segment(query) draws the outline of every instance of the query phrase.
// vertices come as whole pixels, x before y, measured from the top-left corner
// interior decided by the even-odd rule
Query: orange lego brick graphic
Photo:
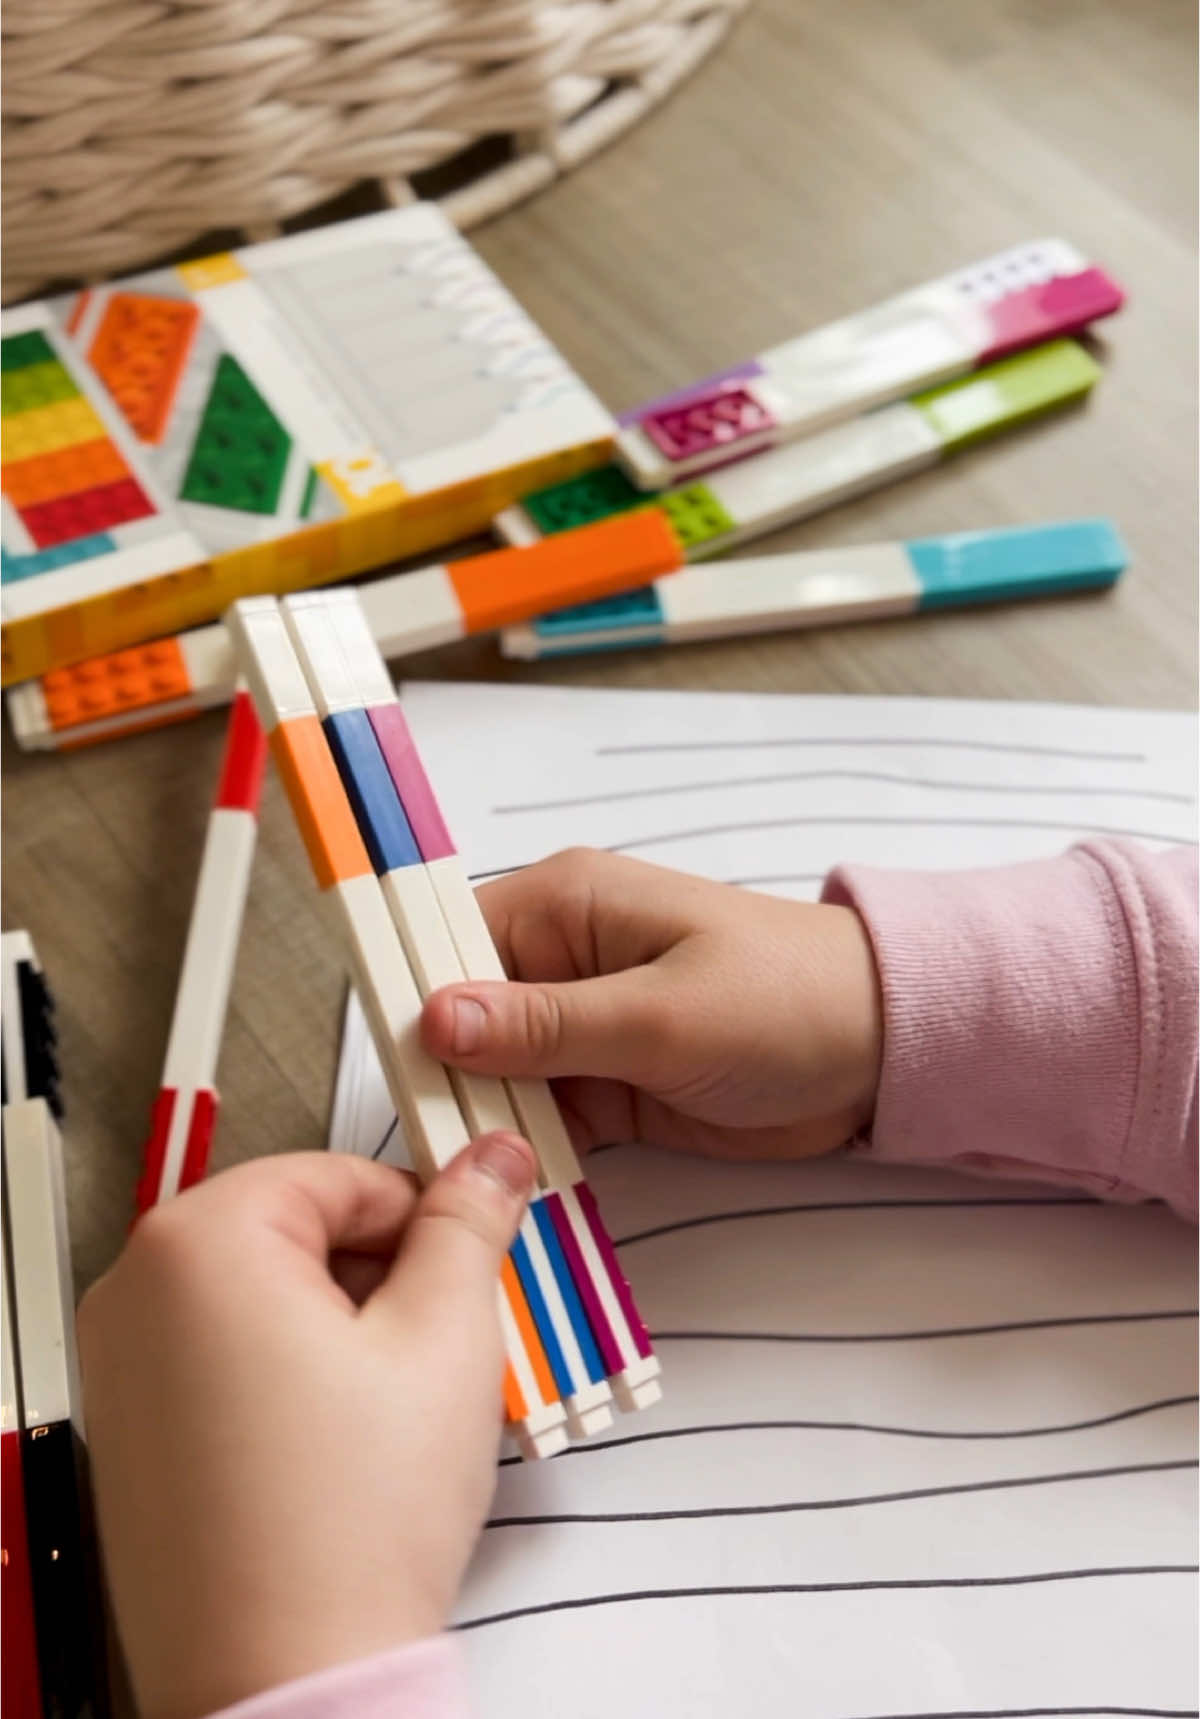
[[[169,639],[96,658],[72,668],[55,671],[43,677],[41,687],[50,724],[56,732],[134,709],[166,703],[186,696],[193,690],[178,640]]]
[[[122,480],[131,474],[116,445],[102,437],[89,442],[9,463],[3,470],[3,490],[17,508],[29,507]]]
[[[75,335],[86,313],[92,297],[92,289],[86,287],[79,294],[73,304],[66,322],[66,329],[69,334]]]
[[[140,441],[158,443],[164,435],[174,398],[200,317],[199,307],[187,301],[130,292],[115,292],[109,300],[87,358]]]

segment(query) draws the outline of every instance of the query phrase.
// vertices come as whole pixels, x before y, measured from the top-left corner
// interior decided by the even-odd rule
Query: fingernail
[[[452,1050],[455,1055],[470,1055],[480,1048],[483,1039],[486,1014],[484,1007],[475,999],[460,997],[453,1002],[453,1031]]]
[[[521,1197],[528,1193],[534,1180],[535,1168],[531,1147],[517,1135],[493,1134],[482,1138],[472,1150],[473,1167],[479,1172],[500,1185],[511,1195]]]

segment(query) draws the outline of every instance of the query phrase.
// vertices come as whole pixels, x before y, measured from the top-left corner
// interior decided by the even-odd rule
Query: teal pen
[[[911,541],[698,564],[623,596],[562,610],[503,632],[500,645],[505,656],[529,659],[643,645],[667,644],[915,614],[926,610],[1055,595],[1112,586],[1127,566],[1128,552],[1113,524],[1101,518],[951,534]]]

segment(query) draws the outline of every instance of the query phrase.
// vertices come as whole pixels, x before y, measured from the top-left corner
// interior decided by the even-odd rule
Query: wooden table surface
[[[1133,551],[1132,569],[1114,595],[544,666],[506,666],[486,641],[428,654],[405,665],[410,676],[693,688],[978,696],[1180,707],[1195,704],[1195,30],[1191,0],[756,0],[742,25],[663,110],[563,183],[476,234],[484,255],[607,402],[617,409],[1020,240],[1065,235],[1127,285],[1130,305],[1105,333],[1106,376],[1087,407],[777,536],[765,548],[831,545],[1105,512],[1117,522]],[[72,1230],[80,1289],[111,1260],[126,1230],[150,1101],[157,1087],[204,826],[222,743],[222,716],[65,757],[4,752],[4,925],[31,930],[59,1002]],[[223,1109],[213,1162],[323,1144],[344,982],[282,794],[271,782],[220,1069]]]

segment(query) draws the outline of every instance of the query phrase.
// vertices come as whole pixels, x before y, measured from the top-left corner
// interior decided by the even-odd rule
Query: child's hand
[[[882,1051],[882,1005],[872,949],[862,923],[850,908],[783,901],[599,852],[573,850],[481,887],[477,894],[508,973],[519,984],[471,983],[447,987],[428,1000],[422,1022],[423,1041],[434,1056],[465,1069],[489,1074],[551,1076],[579,1146],[631,1139],[718,1155],[800,1157],[834,1149],[870,1121]]]
[[[436,1632],[444,1625],[491,1497],[500,1429],[502,1350],[497,1313],[497,1276],[534,1177],[531,1149],[509,1135],[477,1141],[419,1198],[408,1176],[359,1158],[315,1153],[263,1160],[224,1173],[141,1219],[119,1261],[82,1301],[79,1332],[94,1485],[111,1595],[143,1719],[191,1719],[293,1678]]]

